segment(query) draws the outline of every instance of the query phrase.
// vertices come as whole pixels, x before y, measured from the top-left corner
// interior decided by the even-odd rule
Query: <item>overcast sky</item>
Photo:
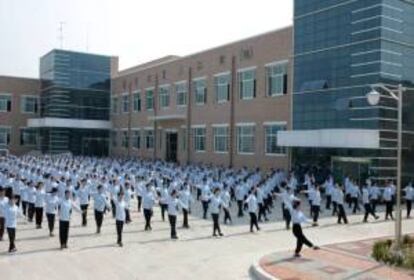
[[[185,55],[272,30],[291,25],[293,14],[293,0],[259,0],[255,1],[233,0],[75,0],[0,0],[0,75],[8,75],[30,77],[38,77],[38,59],[51,49],[60,47],[59,32],[59,24],[63,21],[63,48],[73,50],[120,56],[120,69],[129,67],[170,54]]]

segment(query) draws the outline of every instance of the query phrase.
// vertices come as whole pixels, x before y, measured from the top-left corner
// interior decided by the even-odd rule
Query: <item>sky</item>
[[[293,0],[259,0],[253,1],[237,0],[72,0],[0,0],[0,75],[30,77],[38,77],[38,66],[39,58],[52,49],[59,48],[63,43],[63,49],[119,56],[121,70],[168,55],[186,55],[283,27],[291,25],[293,16]],[[63,26],[63,40],[60,40],[59,26]]]

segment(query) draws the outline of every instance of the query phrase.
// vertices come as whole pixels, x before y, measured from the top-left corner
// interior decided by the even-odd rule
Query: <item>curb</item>
[[[273,276],[268,273],[263,269],[261,267],[259,263],[261,262],[257,261],[252,265],[250,266],[249,271],[250,275],[254,277],[254,279],[261,280],[280,280],[280,279]]]

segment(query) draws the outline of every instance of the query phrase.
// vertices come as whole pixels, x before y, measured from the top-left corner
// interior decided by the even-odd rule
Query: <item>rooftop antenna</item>
[[[58,40],[59,38],[60,45],[60,49],[63,49],[64,35],[63,30],[65,22],[61,21],[60,23],[59,21],[59,30],[58,28],[59,33]]]

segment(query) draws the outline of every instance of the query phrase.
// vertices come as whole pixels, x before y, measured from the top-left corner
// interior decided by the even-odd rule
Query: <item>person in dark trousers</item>
[[[238,216],[239,218],[244,216],[243,209],[244,193],[244,188],[241,182],[237,182],[236,185],[235,193],[238,209]]]
[[[211,197],[211,207],[210,212],[212,217],[213,223],[213,232],[212,237],[216,237],[218,233],[219,236],[223,236],[223,234],[220,227],[219,220],[220,211],[222,204],[223,206],[223,201],[221,197],[220,196],[220,188],[215,188],[213,194]]]
[[[348,222],[344,206],[345,201],[344,200],[344,194],[342,186],[339,184],[337,184],[335,189],[334,196],[334,200],[336,201],[337,205],[338,220],[337,223],[340,224],[343,222],[346,224],[348,224]]]
[[[187,183],[185,183],[181,188],[180,192],[179,193],[179,197],[180,203],[182,207],[183,219],[183,223],[182,227],[187,229],[191,227],[189,225],[188,222],[188,216],[190,209],[190,208],[192,201],[192,196],[190,190],[190,189]]]
[[[33,222],[33,218],[35,213],[36,192],[36,189],[33,182],[30,182],[28,188],[27,193],[28,191],[28,220],[30,223]]]
[[[201,198],[202,205],[203,211],[203,219],[207,219],[207,214],[209,206],[211,194],[211,190],[206,178],[204,178],[203,183]]]
[[[94,213],[96,225],[96,233],[99,234],[101,233],[101,229],[103,221],[105,211],[111,209],[111,206],[105,193],[102,185],[98,185],[96,193],[92,193],[92,195],[94,202]]]
[[[262,222],[262,216],[264,219],[264,221],[268,221],[267,214],[266,215],[265,201],[263,189],[263,184],[256,189],[257,196],[256,194],[259,209],[258,216],[258,222]]]
[[[176,226],[177,216],[179,208],[179,201],[177,198],[177,193],[175,189],[173,189],[168,199],[168,217],[170,225],[171,231],[171,239],[178,239],[176,230]]]
[[[405,197],[407,213],[407,218],[410,218],[410,216],[412,208],[412,203],[414,199],[414,189],[411,182],[407,185],[408,186],[404,188],[405,194],[404,199]]]
[[[35,215],[36,227],[37,229],[41,229],[42,227],[43,215],[45,202],[46,194],[44,190],[43,189],[43,182],[42,184],[41,182],[37,184],[35,198]]]
[[[121,247],[123,246],[122,240],[123,228],[124,225],[126,220],[126,213],[125,211],[126,207],[126,203],[124,199],[124,192],[120,191],[118,194],[117,198],[114,203],[115,203],[116,211],[116,218],[115,216],[116,222],[117,242],[118,246]]]
[[[90,189],[87,185],[87,181],[86,179],[82,179],[80,183],[79,188],[76,193],[76,195],[79,200],[80,208],[82,211],[82,226],[85,227],[87,226],[87,212],[89,204],[90,193]]]
[[[305,245],[316,250],[320,249],[319,248],[319,247],[314,245],[313,243],[309,241],[303,233],[301,224],[304,223],[310,223],[310,221],[308,220],[300,209],[300,201],[296,200],[293,202],[293,206],[291,210],[292,221],[293,225],[292,230],[293,234],[297,240],[297,243],[294,255],[294,257],[301,257],[300,253],[302,249],[303,245]]]
[[[145,221],[145,231],[147,231],[152,230],[151,223],[151,218],[153,214],[153,206],[155,205],[156,199],[156,193],[154,189],[150,183],[149,182],[146,186],[145,192],[143,194],[143,200],[142,204]]]
[[[393,196],[391,187],[388,183],[387,187],[385,187],[383,194],[383,198],[385,202],[386,206],[386,209],[385,220],[388,220],[390,217],[393,221],[394,220],[393,213]]]
[[[254,227],[256,227],[256,231],[260,231],[260,227],[258,226],[257,215],[258,206],[257,197],[257,190],[255,187],[250,193],[245,201],[248,207],[248,211],[250,216],[250,232],[253,233],[254,231]]]
[[[168,212],[168,197],[169,197],[168,193],[168,189],[166,183],[164,183],[162,187],[159,190],[160,196],[159,203],[161,210],[161,215],[162,221],[165,221],[165,212]]]
[[[59,248],[63,249],[67,249],[68,248],[67,244],[68,242],[70,223],[70,222],[72,210],[73,209],[81,214],[82,212],[78,205],[76,205],[73,200],[72,202],[71,196],[71,192],[70,190],[66,190],[64,194],[64,198],[59,202],[59,238],[61,247]]]
[[[55,186],[55,188],[52,188],[51,193],[47,194],[46,199],[46,217],[48,222],[48,226],[50,238],[54,236],[54,232],[55,218],[57,213],[59,202],[58,194],[58,190]]]
[[[231,196],[228,190],[228,189],[227,185],[225,185],[221,194],[220,195],[220,196],[222,203],[224,214],[224,224],[228,224],[226,223],[228,222],[232,223],[232,220],[230,212],[230,206]]]
[[[5,229],[5,211],[7,204],[8,206],[9,198],[5,196],[5,191],[3,187],[1,185],[0,187],[0,242],[1,240],[2,242]]]
[[[20,208],[16,205],[17,198],[13,196],[12,192],[10,192],[6,195],[8,196],[8,201],[4,211],[5,217],[5,227],[6,227],[9,239],[9,253],[12,253],[17,251],[15,243],[16,234],[17,220],[20,217],[24,217],[22,212]]]
[[[370,201],[368,188],[365,185],[362,190],[362,200],[365,212],[363,221],[364,223],[368,222],[368,216],[371,215],[377,220],[379,218],[372,209]]]

